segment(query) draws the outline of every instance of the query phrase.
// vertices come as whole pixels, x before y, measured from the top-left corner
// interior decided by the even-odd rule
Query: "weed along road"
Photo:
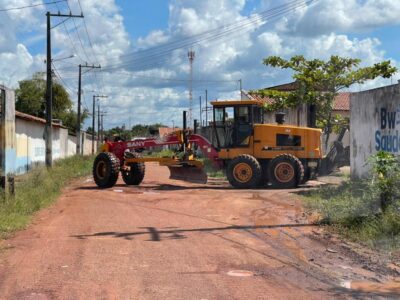
[[[395,274],[381,263],[369,262],[347,244],[337,240],[312,223],[301,207],[296,190],[245,190],[233,189],[226,183],[214,179],[205,185],[190,184],[168,179],[168,169],[149,163],[144,183],[137,187],[123,185],[121,180],[113,189],[99,190],[90,177],[75,183],[65,190],[55,205],[37,214],[29,228],[2,242],[0,257],[0,299],[318,299],[364,297],[371,295],[384,298],[393,296],[400,292],[398,284],[392,280]]]

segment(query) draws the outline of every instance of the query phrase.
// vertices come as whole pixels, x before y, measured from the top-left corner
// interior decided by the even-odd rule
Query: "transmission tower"
[[[189,91],[189,109],[188,120],[189,128],[192,124],[193,110],[193,96],[192,92],[193,76],[193,63],[195,56],[195,51],[191,50],[189,51],[188,52],[188,56],[190,67],[190,72]]]

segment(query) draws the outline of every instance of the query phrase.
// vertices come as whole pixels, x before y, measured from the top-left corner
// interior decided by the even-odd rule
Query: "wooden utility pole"
[[[97,128],[98,136],[101,142],[102,142],[102,138],[100,132],[100,103],[98,103],[98,126]]]
[[[81,86],[82,68],[87,68],[92,69],[97,68],[101,68],[101,66],[100,65],[96,66],[92,65],[88,65],[87,63],[84,65],[79,64],[79,68],[78,87],[78,99],[77,116],[76,133],[77,139],[76,150],[76,154],[78,155],[82,154],[81,143]]]
[[[206,107],[205,105],[206,109],[206,122],[205,127],[209,126],[208,125],[208,92],[209,91],[205,90],[205,95]]]
[[[47,64],[46,73],[47,71],[46,80],[46,111],[45,115],[46,119],[45,132],[45,149],[46,147],[45,156],[45,162],[47,167],[52,167],[52,104],[53,100],[52,89],[52,70],[51,66],[52,62],[51,53],[51,29],[55,27],[51,27],[51,17],[79,18],[84,18],[83,14],[79,15],[65,14],[59,14],[61,13],[53,14],[47,11],[46,15],[47,19]]]
[[[188,52],[188,56],[190,67],[190,79],[189,84],[190,82],[189,91],[189,107],[188,120],[188,124],[191,124],[193,117],[193,95],[192,91],[193,87],[193,62],[195,58],[195,51],[191,50]]]
[[[95,99],[98,98],[106,98],[109,96],[101,95],[93,95],[93,106],[92,123],[92,130],[93,128],[92,137],[92,154],[94,154],[94,149],[95,149],[94,145],[95,141],[95,117],[96,113],[95,108]],[[98,131],[98,137],[100,136]]]
[[[103,119],[104,115],[108,112],[103,111],[102,113],[101,111],[100,118],[100,131],[99,131],[101,136],[101,140],[103,140],[104,139],[103,134],[104,136],[104,126]]]
[[[202,100],[200,95],[199,98],[200,110],[199,108],[200,115],[199,117],[200,127],[202,127]]]

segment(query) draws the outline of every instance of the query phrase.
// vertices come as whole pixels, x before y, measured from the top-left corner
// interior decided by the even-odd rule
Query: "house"
[[[308,121],[307,119],[309,107],[305,104],[302,104],[294,108],[292,108],[281,110],[286,113],[285,118],[286,123],[299,126],[308,126]],[[350,115],[350,92],[342,92],[337,95],[334,100],[333,105],[333,114],[348,118]],[[267,88],[265,89],[271,90],[275,90],[279,91],[286,92],[294,91],[299,88],[299,84],[296,82],[289,83],[280,85]],[[271,98],[258,96],[258,95],[243,91],[241,97],[242,100],[246,100],[250,99],[259,100],[271,104],[275,101]],[[275,112],[266,112],[264,116],[264,123],[275,123]]]
[[[308,126],[309,105],[305,104],[301,104],[296,107],[280,110],[285,113],[285,123],[298,126]],[[339,115],[344,118],[350,118],[350,97],[352,93],[348,92],[340,92],[335,98],[333,104],[333,115]],[[284,84],[267,88],[265,89],[288,92],[297,90],[300,86],[298,82],[293,82]],[[267,97],[262,97],[242,90],[241,99],[244,100],[252,99],[262,101],[266,103],[272,104],[274,100]],[[275,112],[265,112],[264,117],[264,123],[275,123]],[[349,146],[350,140],[348,131],[343,138],[343,146]],[[334,133],[330,135],[328,149],[336,138],[338,136]]]

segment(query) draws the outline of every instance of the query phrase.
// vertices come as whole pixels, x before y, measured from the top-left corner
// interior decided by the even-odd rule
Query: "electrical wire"
[[[98,57],[96,55],[92,41],[90,37],[87,25],[85,19],[83,19],[84,26],[89,43],[90,47],[91,47],[92,53],[98,64],[99,66],[100,64]],[[104,81],[104,79],[101,72],[101,69],[97,71],[99,72],[93,72],[96,82],[98,82],[97,77],[97,73],[99,73],[100,78],[102,82],[102,86],[105,86]],[[83,11],[80,0],[78,0],[78,2],[81,12],[82,15],[83,13]],[[99,87],[99,85],[97,83],[98,90],[102,90]],[[67,1],[68,3],[68,0]]]
[[[82,62],[84,61],[77,50],[76,46],[75,45],[75,41],[72,39],[68,29],[67,28],[65,23],[63,23],[64,30],[66,33],[68,37],[71,42],[72,47],[74,51],[74,55],[75,53]],[[59,6],[58,5],[57,3],[56,5],[57,9],[60,10]],[[65,0],[66,2],[69,0]],[[71,13],[71,10],[70,11]]]
[[[53,69],[58,78],[62,82],[64,86],[70,93],[71,94],[73,95],[72,87],[71,89],[69,86],[63,78],[59,72],[54,64],[55,63],[52,63]]]
[[[0,9],[0,12],[5,12],[15,10],[20,10],[29,8],[33,8],[35,7],[48,5],[55,4],[67,1],[68,0],[57,0],[59,1],[54,1],[41,3],[37,3],[29,5],[18,7],[8,8]]]
[[[195,35],[183,39],[177,40],[144,50],[140,50],[132,53],[124,55],[119,58],[127,57],[127,59],[123,59],[119,63],[106,65],[102,70],[112,70],[131,65],[137,68],[145,66],[151,61],[153,64],[156,59],[169,54],[174,51],[182,48],[186,48],[192,45],[207,41],[222,39],[230,35],[237,35],[238,32],[252,30],[256,24],[265,23],[269,20],[308,6],[318,0],[301,1],[297,0],[288,3],[249,17],[241,21]]]
[[[88,55],[84,46],[81,38],[79,32],[78,28],[75,21],[75,18],[72,18],[72,19],[79,42],[82,48],[83,52],[84,53],[87,60],[88,63],[90,60]],[[71,12],[71,8],[69,4],[68,0],[66,2],[69,9]]]

